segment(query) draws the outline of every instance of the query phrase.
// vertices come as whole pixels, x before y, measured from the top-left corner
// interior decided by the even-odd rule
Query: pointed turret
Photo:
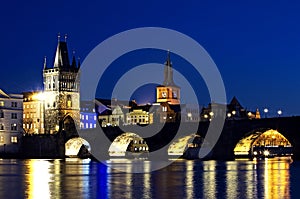
[[[58,36],[58,43],[55,55],[54,66],[54,68],[66,68],[70,67],[70,65],[67,46],[66,39],[65,41],[61,41],[60,38],[60,36]]]
[[[44,65],[43,69],[46,70],[47,68],[47,57],[45,55],[44,60]]]
[[[78,57],[78,63],[77,67],[79,70],[81,65],[80,61],[80,57]]]
[[[73,54],[71,67],[74,68],[78,67],[76,65],[75,52],[73,49]]]
[[[166,86],[171,86],[175,85],[175,84],[173,80],[173,73],[172,64],[170,58],[170,52],[168,49],[167,59],[165,63],[164,76],[164,80],[163,85]]]

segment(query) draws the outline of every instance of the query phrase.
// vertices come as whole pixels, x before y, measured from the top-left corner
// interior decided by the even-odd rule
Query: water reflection
[[[266,160],[264,166],[264,187],[265,185],[264,194],[265,198],[275,198],[273,199],[280,198],[290,198],[290,190],[289,192],[290,184],[290,172],[289,174],[290,165],[285,161],[277,161],[275,162],[271,160]]]
[[[49,173],[50,163],[51,162],[36,160],[33,160],[29,161],[28,166],[29,173],[27,176],[28,185],[28,189],[25,194],[26,194],[28,198],[32,199],[39,198],[42,196],[45,198],[50,198],[50,189],[49,184],[51,180],[51,174]]]
[[[182,160],[174,162],[169,166],[157,171],[151,172],[151,168],[155,168],[160,162],[126,160],[108,161],[107,164],[116,168],[121,168],[121,171],[100,163],[72,159],[70,160],[0,160],[0,198],[291,198],[291,186],[299,186],[297,183],[291,185],[290,172],[291,161],[284,159],[271,159],[252,161],[243,160],[239,161],[220,162],[216,161],[190,161]],[[146,173],[134,173],[137,164]],[[294,168],[299,174],[300,168]]]

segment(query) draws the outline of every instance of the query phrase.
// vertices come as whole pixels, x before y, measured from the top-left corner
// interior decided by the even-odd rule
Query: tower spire
[[[77,66],[79,70],[81,64],[80,61],[80,57],[77,58],[78,62],[78,65]]]
[[[44,56],[44,70],[47,69],[47,58],[48,57]]]
[[[164,80],[163,85],[168,86],[176,85],[175,84],[173,80],[173,72],[172,65],[170,57],[170,50],[168,50],[167,55],[167,59],[165,63],[164,76]]]
[[[65,34],[65,40],[64,42],[60,40],[60,32],[58,35],[58,43],[55,55],[54,66],[54,68],[69,68],[70,66],[70,62],[68,54],[67,43],[65,42],[67,37]]]
[[[71,66],[74,68],[76,68],[76,63],[75,54],[75,50],[73,50],[72,53],[73,54],[72,58],[72,62]]]
[[[59,32],[57,35],[58,42],[60,42],[60,37],[61,37]]]
[[[170,50],[168,48],[167,54],[167,58],[166,65],[171,65],[170,56]]]

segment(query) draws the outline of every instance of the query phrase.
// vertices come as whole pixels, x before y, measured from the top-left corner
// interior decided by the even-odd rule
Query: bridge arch
[[[110,146],[108,152],[109,152],[109,156],[114,157],[124,157],[129,155],[130,152],[131,156],[133,154],[148,153],[149,149],[148,145],[147,144],[143,138],[136,134],[131,132],[125,132],[114,139],[114,140]]]
[[[276,130],[270,129],[262,129],[257,131],[253,131],[241,139],[236,145],[234,149],[234,155],[237,157],[254,157],[265,156],[263,157],[270,156],[283,156],[292,155],[292,146],[290,141],[284,136]]]
[[[199,135],[195,134],[191,134],[189,135],[188,135],[181,137],[173,142],[174,143],[171,143],[168,149],[168,155],[180,156],[184,155],[184,153],[187,149],[188,148],[198,148],[202,146],[203,144],[204,139]]]
[[[80,137],[76,137],[69,139],[65,144],[65,155],[69,157],[78,157],[85,153],[85,155],[90,152],[91,152],[91,147],[89,143],[84,139]],[[88,151],[85,151],[86,150]]]

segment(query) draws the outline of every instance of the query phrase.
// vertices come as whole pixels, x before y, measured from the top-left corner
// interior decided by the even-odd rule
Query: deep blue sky
[[[94,47],[107,38],[122,31],[139,27],[152,26],[170,28],[181,32],[198,41],[209,53],[221,72],[229,100],[235,95],[245,107],[252,109],[267,107],[274,112],[281,107],[285,115],[300,115],[300,82],[299,78],[300,72],[300,5],[297,1],[285,3],[285,1],[194,1],[134,1],[60,1],[56,0],[46,1],[18,1],[3,1],[0,8],[0,21],[1,27],[0,36],[1,46],[0,51],[1,75],[0,84],[2,89],[10,93],[34,90],[42,87],[42,75],[43,59],[45,55],[52,61],[57,42],[56,36],[58,32],[69,35],[68,42],[69,50],[75,49],[77,55],[83,59]]]

